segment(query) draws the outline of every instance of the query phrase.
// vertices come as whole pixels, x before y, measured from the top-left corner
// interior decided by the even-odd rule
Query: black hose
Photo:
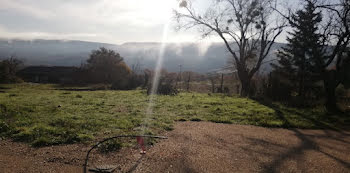
[[[118,135],[120,136],[116,136],[104,139],[105,140],[100,141],[94,145],[92,147],[87,153],[85,160],[85,162],[83,166],[84,166],[84,173],[87,173],[87,166],[90,153],[90,152],[101,144],[107,141],[119,138],[134,138],[141,137],[150,138],[163,139],[167,139],[167,137],[161,136],[144,135]]]

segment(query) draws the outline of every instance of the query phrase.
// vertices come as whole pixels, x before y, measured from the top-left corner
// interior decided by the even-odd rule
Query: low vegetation
[[[73,88],[60,88],[55,85],[23,84],[2,85],[0,95],[0,136],[11,138],[15,140],[29,143],[33,146],[41,146],[85,142],[104,137],[119,134],[158,134],[166,130],[172,130],[175,121],[209,121],[219,123],[229,123],[254,125],[268,127],[303,128],[324,128],[339,129],[350,121],[349,116],[326,115],[323,108],[305,109],[295,109],[276,104],[265,106],[251,99],[236,97],[230,97],[219,94],[179,93],[175,96],[159,95],[155,101],[152,115],[146,113],[149,105],[149,97],[145,90],[120,91],[105,90],[95,91],[86,91],[86,89]]]

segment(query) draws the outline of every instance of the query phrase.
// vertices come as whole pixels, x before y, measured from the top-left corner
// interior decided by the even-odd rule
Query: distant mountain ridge
[[[66,66],[79,66],[87,60],[91,51],[100,47],[105,47],[116,51],[121,54],[127,64],[131,65],[139,62],[143,68],[154,68],[162,43],[152,42],[130,42],[119,45],[103,43],[82,41],[60,40],[44,40],[40,39],[34,40],[25,40],[15,39],[11,40],[5,39],[0,39],[0,58],[6,58],[12,55],[14,55],[21,59],[23,59],[26,65]],[[189,70],[203,73],[226,66],[230,56],[223,43],[166,43],[164,54],[163,67],[169,71],[179,71],[179,65],[182,65],[183,70]],[[284,45],[276,42],[276,44],[271,52],[279,48]],[[265,65],[265,70],[269,71],[270,69],[269,65]],[[274,58],[276,56],[271,56],[269,60]]]

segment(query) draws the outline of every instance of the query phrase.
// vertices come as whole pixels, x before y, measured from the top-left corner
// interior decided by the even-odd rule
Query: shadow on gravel
[[[125,172],[130,173],[131,173],[135,171],[140,164],[145,155],[142,155],[131,168],[127,171]]]
[[[272,105],[274,104],[260,103],[275,110],[276,114],[279,119],[283,121],[283,127],[290,129],[287,130],[293,131],[296,137],[300,140],[300,144],[296,147],[290,148],[285,152],[286,146],[259,139],[251,138],[246,138],[253,143],[262,145],[265,148],[273,148],[276,152],[275,154],[267,152],[254,150],[250,149],[246,147],[243,149],[252,153],[256,153],[267,156],[273,158],[272,162],[268,164],[261,163],[263,167],[263,172],[280,172],[279,168],[284,164],[287,160],[297,158],[302,158],[306,151],[314,151],[318,152],[342,165],[346,168],[350,170],[350,162],[343,158],[339,158],[331,153],[337,153],[335,152],[343,153],[347,151],[340,150],[335,147],[331,145],[319,144],[316,140],[322,138],[326,140],[330,140],[335,143],[339,145],[348,146],[350,145],[350,141],[346,140],[350,135],[350,134],[339,130],[317,120],[306,116],[294,111],[292,113],[302,117],[312,122],[317,126],[323,129],[332,129],[330,130],[322,130],[323,134],[311,135],[306,134],[297,129],[290,128],[293,127],[278,106]]]
[[[300,140],[302,143],[298,146],[290,149],[286,152],[278,155],[274,157],[273,161],[269,164],[264,166],[264,172],[279,172],[278,168],[283,164],[286,160],[291,158],[302,157],[305,152],[309,150],[313,150],[323,154],[324,155],[332,159],[341,164],[348,169],[350,169],[350,163],[327,152],[322,150],[318,144],[310,137],[309,136],[302,133],[296,129],[291,129]],[[337,150],[328,145],[327,148],[327,150]],[[330,137],[326,134],[327,135],[317,136],[320,137],[326,138]],[[348,142],[343,141],[343,145],[348,145]],[[323,149],[326,146],[322,145]],[[269,145],[273,145],[275,144],[271,144]]]

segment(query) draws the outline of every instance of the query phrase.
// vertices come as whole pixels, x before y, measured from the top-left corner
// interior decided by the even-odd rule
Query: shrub
[[[2,120],[0,120],[0,137],[7,136],[10,132],[11,134],[12,129],[7,123]]]
[[[175,87],[168,83],[164,84],[159,85],[157,93],[163,95],[176,95],[178,94],[178,90]]]
[[[174,85],[173,87],[173,84],[169,82],[162,82],[164,83],[160,83],[158,86],[156,93],[153,94],[167,95],[171,95],[173,96],[178,94],[178,91]],[[152,91],[152,87],[153,86],[149,85],[147,90],[147,94],[150,95]]]
[[[130,90],[135,89],[140,86],[141,86],[142,83],[139,82],[138,79],[133,78],[135,77],[126,77],[128,78],[121,79],[114,82],[113,83],[111,89],[116,90]]]

